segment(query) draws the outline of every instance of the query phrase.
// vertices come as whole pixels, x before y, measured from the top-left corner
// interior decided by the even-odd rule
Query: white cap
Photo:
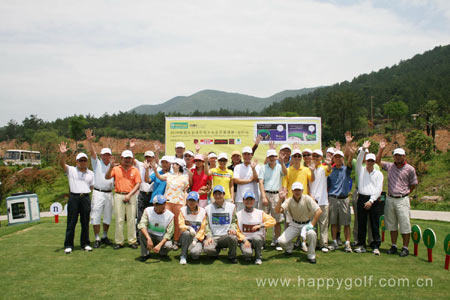
[[[341,151],[340,150],[336,151],[333,155],[333,156],[338,155],[342,156],[343,157],[344,157],[344,153]]]
[[[215,153],[211,153],[209,154],[208,155],[208,159],[213,158],[217,158],[217,155]]]
[[[296,154],[298,154],[302,155],[302,153],[300,149],[294,149],[293,151],[292,149],[291,156],[292,156]]]
[[[291,187],[292,192],[293,190],[298,189],[303,190],[304,188],[302,183],[300,182],[294,182]]]
[[[334,148],[330,147],[331,148],[328,148],[326,152],[329,153],[334,154],[335,151]]]
[[[303,150],[303,153],[308,153],[312,154],[312,150],[308,148],[307,148]]]
[[[266,157],[275,156],[277,156],[277,154],[276,150],[272,149],[269,149],[267,152]]]
[[[175,146],[175,148],[185,148],[185,144],[182,142],[177,142]]]
[[[323,153],[322,150],[318,149],[316,150],[315,151],[314,149],[313,154],[316,154],[323,157]]]
[[[280,150],[287,149],[292,150],[290,146],[287,144],[283,144],[280,149]]]
[[[228,157],[226,153],[220,153],[217,158],[218,158],[218,160],[224,159],[228,160]]]
[[[184,167],[186,166],[184,165],[186,165],[184,160],[182,159],[176,158],[172,163],[178,164],[179,166]]]
[[[247,146],[248,147],[244,147],[242,151],[242,154],[247,153],[253,154],[252,148]]]
[[[366,155],[365,160],[368,161],[366,160],[372,159],[376,161],[376,157],[375,154],[371,153],[370,153]]]
[[[401,148],[397,148],[393,151],[393,155],[397,155],[395,154],[402,155],[406,155],[405,150]]]
[[[76,157],[76,159],[77,161],[82,158],[86,158],[87,160],[88,156],[84,153],[78,153]]]
[[[184,152],[184,155],[189,154],[187,155],[194,156],[194,153],[192,151],[188,150],[189,151]]]
[[[121,157],[127,158],[128,157],[133,158],[133,153],[129,150],[124,150],[121,155]]]
[[[166,161],[170,163],[172,163],[172,161],[173,161],[171,156],[164,156],[160,159],[160,163],[162,161]]]
[[[154,157],[155,155],[153,151],[147,151],[144,153],[144,157],[149,156],[150,157]]]
[[[112,152],[110,148],[102,148],[100,153],[101,155],[104,154],[108,154],[112,155]]]

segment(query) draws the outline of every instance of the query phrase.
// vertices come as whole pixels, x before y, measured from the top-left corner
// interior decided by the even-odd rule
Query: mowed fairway
[[[141,251],[125,248],[115,251],[108,245],[89,253],[80,250],[79,243],[80,225],[76,226],[75,251],[69,255],[64,254],[63,244],[66,218],[61,218],[59,224],[54,224],[52,219],[45,219],[34,225],[20,225],[7,227],[4,221],[0,230],[0,299],[37,299],[41,298],[62,299],[167,299],[313,299],[430,299],[449,299],[450,272],[444,269],[443,239],[450,231],[450,223],[413,220],[412,224],[419,224],[423,230],[429,227],[436,232],[437,240],[432,263],[428,263],[426,249],[422,242],[419,248],[419,257],[410,256],[405,258],[385,254],[390,244],[383,242],[381,256],[377,257],[370,252],[362,254],[348,254],[340,250],[326,254],[318,252],[316,265],[309,264],[304,253],[296,249],[290,258],[271,248],[269,238],[266,243],[268,247],[263,253],[263,264],[259,266],[244,262],[238,249],[239,265],[230,265],[226,258],[226,252],[222,251],[219,259],[214,261],[202,255],[200,262],[192,263],[188,259],[188,265],[179,265],[180,250],[170,252],[169,259],[162,261],[155,255],[145,263],[137,261]],[[273,278],[279,282],[271,282],[272,286],[268,285]],[[266,279],[264,288],[260,281]],[[115,231],[112,227],[110,239]],[[410,243],[410,254],[414,248]],[[428,286],[419,287],[417,283]],[[409,285],[403,278],[408,278]],[[383,283],[390,286],[381,287]]]

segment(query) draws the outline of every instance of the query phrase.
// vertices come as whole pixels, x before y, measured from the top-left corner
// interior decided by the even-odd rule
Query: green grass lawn
[[[414,220],[411,224],[419,224],[423,230],[429,227],[435,230],[437,237],[433,263],[428,263],[425,246],[421,243],[418,257],[411,256],[402,258],[384,253],[391,245],[385,241],[382,245],[382,256],[376,257],[372,253],[358,254],[354,253],[348,254],[340,250],[326,254],[318,253],[316,266],[306,262],[306,254],[296,250],[290,258],[272,249],[267,241],[268,248],[263,251],[263,264],[259,266],[244,262],[238,249],[239,265],[228,264],[225,251],[221,252],[220,258],[214,261],[202,255],[200,262],[182,266],[178,263],[180,251],[170,252],[169,259],[162,261],[155,255],[145,263],[137,261],[141,251],[128,248],[116,250],[106,246],[89,253],[80,250],[79,243],[80,225],[76,226],[75,251],[69,255],[64,254],[63,245],[66,219],[62,217],[59,224],[53,223],[53,219],[43,219],[37,224],[8,226],[3,221],[0,230],[0,272],[1,298],[10,299],[20,298],[25,299],[51,298],[70,299],[110,298],[115,299],[165,298],[200,299],[206,298],[223,299],[323,299],[448,299],[449,271],[444,270],[443,238],[450,232],[450,223]],[[275,286],[258,287],[257,280],[268,279],[291,280],[289,287],[281,286],[281,281]],[[409,278],[409,288],[397,283],[400,278]],[[417,287],[416,281],[429,279],[427,287]],[[388,281],[395,287],[381,287],[379,279]],[[334,281],[334,286],[326,289],[326,278]],[[318,289],[322,277],[325,286]],[[316,286],[307,286],[314,279]],[[370,287],[368,278],[373,278]],[[110,239],[115,231],[112,227]],[[362,279],[362,287],[357,286]],[[410,253],[414,249],[410,244]]]

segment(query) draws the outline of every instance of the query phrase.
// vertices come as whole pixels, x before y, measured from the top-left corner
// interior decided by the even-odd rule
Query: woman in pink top
[[[192,168],[189,177],[189,182],[191,187],[191,191],[195,191],[199,193],[199,206],[204,208],[208,203],[207,196],[210,191],[212,177],[205,174],[204,169],[204,159],[201,154],[197,154],[194,159],[195,168]]]

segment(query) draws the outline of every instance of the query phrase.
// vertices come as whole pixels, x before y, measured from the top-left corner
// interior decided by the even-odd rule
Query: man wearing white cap
[[[87,168],[88,162],[88,158],[86,154],[80,152],[76,157],[77,165],[76,167],[70,166],[65,164],[65,152],[67,152],[67,146],[63,141],[59,146],[61,154],[60,159],[60,164],[67,175],[69,183],[70,195],[69,193],[67,223],[64,246],[66,254],[70,254],[73,250],[74,246],[74,237],[76,224],[78,219],[78,215],[80,215],[81,231],[80,242],[81,248],[87,251],[92,251],[89,239],[89,216],[91,207],[90,200],[90,193],[94,184],[94,173]]]
[[[259,266],[262,262],[262,247],[264,246],[265,236],[265,229],[268,228],[273,227],[276,223],[275,219],[261,210],[254,208],[255,202],[255,193],[248,191],[243,195],[245,207],[244,209],[236,213],[237,221],[237,234],[240,241],[242,253],[246,260],[250,261],[252,254],[252,248],[255,248],[255,264]]]
[[[307,256],[309,263],[316,264],[315,249],[317,240],[317,236],[314,230],[314,227],[319,219],[322,212],[319,206],[310,196],[303,193],[304,188],[301,182],[294,182],[291,187],[293,193],[291,197],[285,200],[286,195],[285,191],[282,191],[276,209],[277,213],[287,212],[292,218],[292,222],[290,222],[289,226],[278,239],[279,244],[290,256],[294,247],[292,240],[299,235],[308,242],[308,252]]]
[[[399,229],[403,240],[403,247],[399,255],[402,257],[408,256],[409,252],[408,248],[411,230],[410,217],[410,201],[408,195],[414,190],[418,183],[417,177],[414,167],[410,165],[406,161],[406,154],[404,149],[400,148],[395,149],[393,153],[394,159],[394,163],[381,161],[382,153],[386,145],[385,141],[382,141],[376,159],[377,163],[388,172],[388,195],[386,199],[384,211],[386,230],[390,231],[392,245],[387,254],[397,254],[397,245],[398,231]]]
[[[287,144],[283,144],[280,149],[280,156],[281,158],[283,155],[284,159],[283,160],[286,168],[289,168],[290,164],[291,154],[292,150],[290,146]]]
[[[112,153],[110,148],[102,148],[100,154],[100,159],[97,155],[93,143],[94,137],[91,129],[87,129],[85,132],[88,143],[88,147],[90,151],[92,166],[95,178],[95,182],[94,189],[92,193],[91,212],[90,217],[95,236],[94,248],[98,248],[101,243],[108,245],[111,243],[107,235],[112,218],[113,207],[112,203],[113,199],[113,195],[112,191],[114,184],[114,179],[105,180],[105,175],[110,166],[110,162]],[[101,239],[99,235],[100,231],[100,223],[102,213],[103,215],[103,235]]]
[[[189,174],[186,172],[189,172],[194,166],[194,153],[192,151],[188,150],[189,151],[185,151],[183,155],[185,162],[186,166],[185,167],[185,174]]]
[[[245,192],[250,191],[254,193],[256,197],[255,205],[258,206],[259,199],[258,178],[259,166],[257,166],[256,162],[252,162],[253,152],[250,147],[244,147],[242,151],[243,163],[237,165],[234,169],[233,177],[233,181],[237,184],[237,189],[235,197],[236,211],[244,209],[243,197]]]
[[[119,166],[114,166],[114,158],[111,159],[111,166],[105,175],[106,179],[114,178],[115,182],[114,209],[116,222],[115,233],[115,244],[114,249],[117,250],[124,247],[124,241],[123,228],[126,215],[127,224],[128,242],[130,248],[137,249],[136,227],[135,222],[137,209],[136,208],[137,203],[136,196],[136,192],[138,191],[141,181],[139,170],[133,166],[133,153],[129,150],[124,150],[121,155],[121,162]]]
[[[276,213],[275,208],[279,199],[279,192],[282,187],[282,178],[288,173],[284,162],[285,154],[280,152],[279,163],[277,163],[277,153],[275,149],[269,149],[266,154],[267,162],[259,171],[259,184],[261,196],[262,207],[265,213],[269,214],[276,220],[276,224],[274,230],[272,246],[276,246],[277,240],[281,233],[281,222],[283,222],[283,214]]]
[[[365,154],[365,150],[370,147],[370,141],[365,141],[358,155],[356,165],[356,172],[359,176],[358,187],[357,213],[358,221],[358,246],[354,251],[358,253],[366,252],[366,237],[367,219],[368,215],[372,230],[373,245],[373,253],[376,255],[380,255],[379,249],[381,242],[379,230],[379,219],[377,213],[377,208],[383,187],[383,175],[381,172],[374,169],[376,157],[373,153],[366,154],[366,168],[362,166]]]
[[[313,151],[312,155],[314,170],[314,174],[315,180],[310,183],[310,187],[311,195],[318,204],[322,212],[318,221],[318,225],[320,232],[319,248],[325,253],[329,252],[328,251],[328,224],[329,226],[328,217],[329,207],[327,189],[327,178],[331,172],[331,160],[329,159],[326,160],[326,165],[322,165],[323,154],[322,150],[318,149]]]
[[[177,142],[175,146],[175,158],[184,159],[185,145],[183,142]]]
[[[294,182],[301,182],[304,187],[304,194],[309,195],[309,183],[314,181],[314,174],[310,167],[306,167],[301,164],[302,154],[301,150],[296,148],[292,152],[290,165],[287,171],[287,175],[283,177],[283,181],[282,185],[286,190],[288,194],[287,197],[291,198],[293,193],[291,187]]]

